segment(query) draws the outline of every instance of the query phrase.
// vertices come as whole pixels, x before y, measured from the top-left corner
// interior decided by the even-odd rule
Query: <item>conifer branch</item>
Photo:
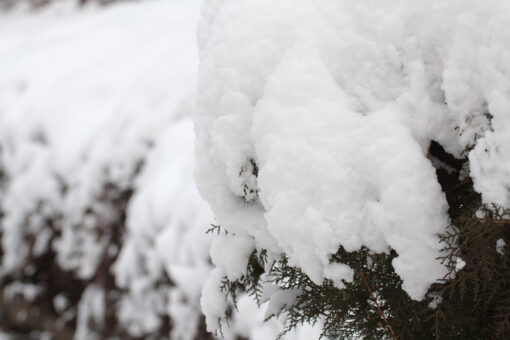
[[[486,218],[475,218],[478,220],[485,221],[493,223],[504,224],[509,224],[510,226],[510,220],[506,219],[502,219]]]
[[[384,315],[377,300],[373,294],[373,293],[368,283],[362,270],[360,270],[360,274],[364,282],[364,283],[368,290],[372,300],[374,301],[378,314],[379,314],[386,324],[386,327],[387,331],[392,334],[390,334],[393,339],[393,340],[397,340],[397,338],[389,322],[385,316]]]

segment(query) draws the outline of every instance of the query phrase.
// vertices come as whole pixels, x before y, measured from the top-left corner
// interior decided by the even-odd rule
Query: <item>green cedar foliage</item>
[[[432,142],[429,152],[429,158],[434,157],[450,167],[437,169],[437,175],[449,204],[449,213],[452,223],[440,237],[443,248],[440,259],[448,270],[448,274],[439,282],[431,286],[424,301],[413,301],[402,288],[402,281],[392,268],[392,261],[397,255],[394,250],[381,254],[372,253],[366,247],[354,252],[347,252],[341,247],[329,261],[347,264],[354,270],[354,282],[346,283],[344,289],[337,289],[330,280],[324,280],[323,285],[316,285],[298,268],[289,265],[284,253],[270,264],[265,250],[254,251],[250,258],[246,272],[237,282],[224,279],[221,288],[235,305],[240,292],[248,292],[260,305],[264,300],[262,289],[263,284],[274,284],[282,291],[298,290],[299,294],[292,304],[283,306],[280,310],[268,318],[283,316],[286,322],[282,336],[299,325],[306,323],[322,325],[322,338],[334,339],[510,339],[510,218],[510,210],[496,205],[483,205],[469,177],[459,180],[462,169],[466,169],[467,160],[458,160],[447,154],[439,144]],[[501,249],[496,248],[497,240],[503,240],[508,246]]]

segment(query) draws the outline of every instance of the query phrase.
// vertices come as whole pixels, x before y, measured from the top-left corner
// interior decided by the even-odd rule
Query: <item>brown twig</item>
[[[510,220],[506,219],[499,219],[501,220],[490,218],[481,218],[475,217],[475,219],[483,221],[486,221],[494,223],[506,224],[510,224]]]
[[[381,308],[372,292],[372,291],[368,283],[362,270],[360,270],[360,273],[363,280],[370,294],[371,298],[374,302],[376,306],[378,314],[379,314],[386,324],[386,329],[389,330],[391,337],[392,335],[393,340],[397,340],[397,338],[389,322],[382,312]]]
[[[468,179],[463,180],[445,192],[447,192],[448,193],[457,189],[463,185],[468,183],[471,182],[471,178],[466,178]]]

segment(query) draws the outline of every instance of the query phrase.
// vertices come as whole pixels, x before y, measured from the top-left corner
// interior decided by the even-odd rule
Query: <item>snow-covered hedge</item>
[[[510,208],[510,5],[508,1],[446,0],[401,1],[299,0],[216,0],[205,2],[199,29],[200,64],[198,102],[194,117],[197,133],[197,176],[200,192],[210,204],[223,233],[214,240],[211,254],[215,268],[204,290],[202,304],[210,330],[215,330],[225,311],[224,282],[242,279],[254,250],[265,250],[270,265],[284,253],[289,264],[302,270],[314,284],[320,285],[328,278],[340,289],[353,280],[353,269],[344,264],[330,262],[340,247],[349,252],[357,251],[363,246],[376,253],[396,251],[393,268],[403,281],[402,287],[413,300],[422,300],[431,284],[444,277],[447,270],[439,259],[441,246],[439,237],[450,223],[446,198],[437,177],[435,168],[448,168],[428,152],[433,140],[453,156],[470,159],[461,175],[470,176],[484,203],[494,203]]]

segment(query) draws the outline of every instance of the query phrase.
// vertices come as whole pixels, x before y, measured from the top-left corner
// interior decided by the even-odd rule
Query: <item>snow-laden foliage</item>
[[[413,300],[423,300],[429,287],[447,274],[447,268],[440,262],[440,236],[449,224],[448,205],[434,168],[448,168],[428,152],[433,140],[457,158],[469,158],[462,176],[470,176],[483,202],[510,208],[510,6],[505,0],[369,1],[331,0],[214,0],[205,3],[199,28],[200,66],[198,102],[194,117],[197,133],[197,178],[201,193],[211,205],[223,233],[214,240],[211,255],[215,268],[205,288],[202,303],[210,330],[215,330],[224,312],[223,292],[226,282],[242,281],[254,250],[266,250],[269,265],[285,253],[288,265],[298,268],[317,286],[330,279],[338,289],[353,281],[353,268],[331,261],[340,247],[349,253],[365,248],[374,253],[396,252],[391,265],[402,281],[402,288]]]
[[[190,118],[198,64],[195,32],[200,12],[200,1],[160,0],[100,7],[91,4],[78,9],[76,1],[61,0],[33,11],[18,5],[0,16],[0,338],[47,339],[160,339],[205,340],[214,338],[206,329],[199,303],[200,293],[211,268],[209,256],[211,235],[205,233],[214,219],[207,204],[199,195],[194,184],[194,134]],[[277,320],[264,324],[264,314],[248,296],[240,296],[237,313],[229,320],[230,328],[224,331],[225,339],[265,340],[275,338],[284,326]],[[309,326],[286,338],[309,340],[317,337],[317,331]]]

